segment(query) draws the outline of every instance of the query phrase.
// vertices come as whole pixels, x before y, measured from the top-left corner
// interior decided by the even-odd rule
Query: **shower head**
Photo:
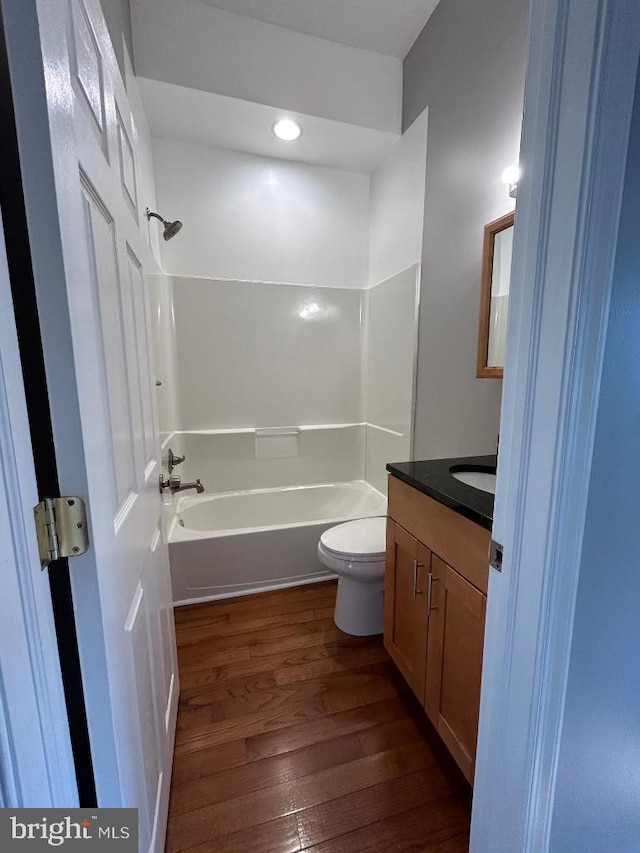
[[[177,220],[172,222],[164,222],[163,237],[166,242],[171,239],[182,229],[183,225],[181,221]]]
[[[146,214],[148,220],[153,217],[161,221],[164,227],[163,230],[163,238],[166,242],[171,239],[181,230],[183,226],[182,222],[178,220],[171,222],[166,220],[158,214],[151,211],[147,207]]]

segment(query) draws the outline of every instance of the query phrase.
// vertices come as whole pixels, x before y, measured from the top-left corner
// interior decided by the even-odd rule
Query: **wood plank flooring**
[[[324,583],[178,609],[175,613],[181,690],[166,853],[428,853],[467,853],[470,810],[469,787],[386,654],[380,638],[354,638],[343,633],[332,623],[336,584]]]

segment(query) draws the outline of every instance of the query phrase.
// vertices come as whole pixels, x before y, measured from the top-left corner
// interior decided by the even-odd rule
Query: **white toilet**
[[[347,634],[358,636],[368,636],[383,633],[385,555],[386,551],[386,517],[375,517],[350,521],[330,528],[321,535],[318,545],[318,556],[321,563],[339,576],[334,619],[336,625]]]

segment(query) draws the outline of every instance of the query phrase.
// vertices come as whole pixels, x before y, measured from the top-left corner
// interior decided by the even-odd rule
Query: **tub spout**
[[[191,489],[195,489],[198,494],[204,493],[205,489],[201,482],[199,478],[194,482],[181,484],[173,491],[178,492]]]
[[[181,478],[177,475],[171,474],[167,480],[164,480],[162,476],[160,478],[160,492],[162,492],[168,488],[172,495],[182,491],[193,489],[200,494],[206,491],[199,478],[194,482],[181,484]]]

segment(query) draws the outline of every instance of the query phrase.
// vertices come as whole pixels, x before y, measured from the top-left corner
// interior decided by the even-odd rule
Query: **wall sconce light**
[[[510,165],[502,171],[501,179],[504,184],[508,186],[508,190],[510,198],[516,198],[518,184],[520,177],[520,168],[516,165]]]

